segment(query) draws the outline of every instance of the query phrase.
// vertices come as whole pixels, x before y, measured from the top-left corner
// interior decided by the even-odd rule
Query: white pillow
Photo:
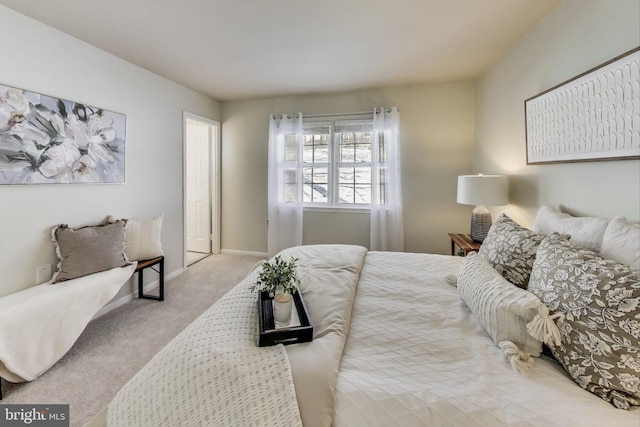
[[[605,218],[595,217],[575,217],[569,214],[561,212],[557,208],[543,204],[538,211],[532,229],[537,232],[547,234],[554,232],[571,235],[570,241],[575,244],[596,252],[600,252],[603,236],[610,220]]]
[[[159,215],[149,219],[138,220],[132,219],[126,219],[125,232],[125,252],[130,261],[135,261],[151,259],[164,255],[161,242],[161,234],[163,215]],[[108,222],[112,222],[116,220],[114,216],[109,216]]]
[[[628,222],[625,217],[616,217],[611,220],[604,234],[600,254],[604,257],[626,265],[640,272],[640,224]]]
[[[532,230],[541,233],[547,234],[554,231],[554,229],[559,221],[568,218],[572,218],[569,214],[560,212],[557,208],[549,205],[542,205],[538,210],[532,226]]]
[[[545,311],[546,307],[535,295],[510,283],[485,260],[474,252],[470,252],[465,258],[460,268],[457,286],[459,294],[479,320],[487,332],[498,346],[502,341],[509,341],[513,343],[522,351],[530,356],[539,356],[542,350],[542,342],[528,334],[527,326],[539,313],[539,309]]]

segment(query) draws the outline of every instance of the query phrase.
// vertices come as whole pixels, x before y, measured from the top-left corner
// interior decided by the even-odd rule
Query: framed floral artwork
[[[83,104],[8,86],[0,85],[0,184],[92,183],[125,183],[125,149],[126,115]]]

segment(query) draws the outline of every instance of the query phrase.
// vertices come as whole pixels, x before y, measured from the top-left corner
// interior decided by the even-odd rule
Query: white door
[[[186,124],[186,192],[187,251],[205,253],[211,253],[212,218],[211,213],[211,152],[212,130],[209,124],[187,119]]]

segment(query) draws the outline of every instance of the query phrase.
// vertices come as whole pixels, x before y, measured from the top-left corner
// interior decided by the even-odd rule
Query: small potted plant
[[[300,279],[296,271],[296,266],[297,258],[291,257],[288,262],[283,260],[280,256],[276,256],[272,263],[264,262],[258,275],[258,279],[252,289],[256,289],[267,292],[273,297],[274,312],[274,316],[277,326],[285,326],[289,324],[291,316],[292,302],[292,295],[297,292]]]

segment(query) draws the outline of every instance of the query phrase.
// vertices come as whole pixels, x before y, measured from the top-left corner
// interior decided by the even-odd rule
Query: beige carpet
[[[70,426],[81,426],[87,422],[105,406],[125,383],[165,345],[197,317],[242,279],[261,258],[251,256],[222,254],[210,256],[190,266],[184,274],[165,283],[165,301],[136,299],[91,322],[75,344],[61,360],[37,380],[28,383],[14,384],[2,381],[4,398],[0,403],[48,404],[61,403],[70,404]]]

